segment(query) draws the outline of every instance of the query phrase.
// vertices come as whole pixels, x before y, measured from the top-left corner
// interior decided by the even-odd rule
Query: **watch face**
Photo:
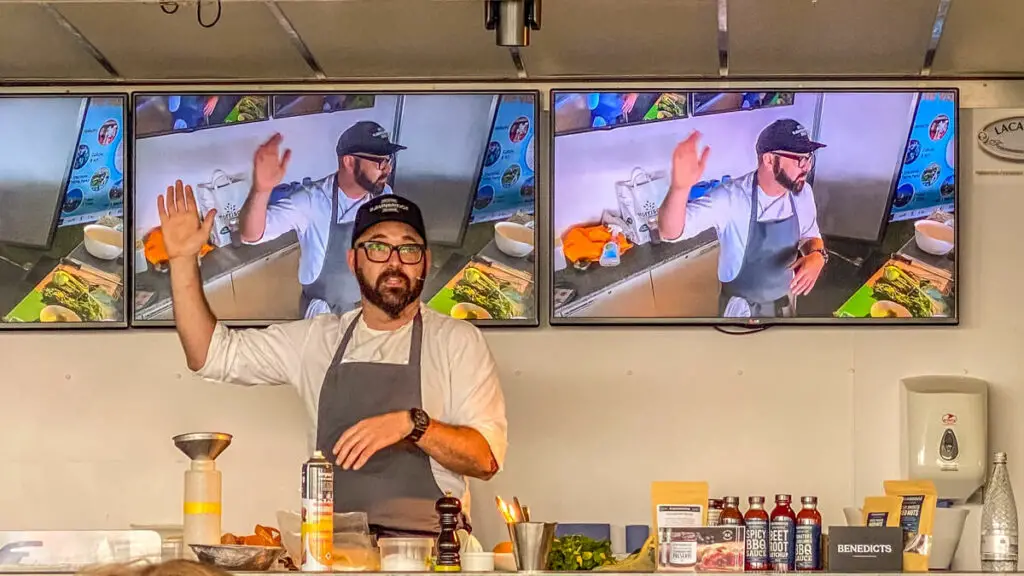
[[[429,419],[428,415],[424,411],[420,409],[416,409],[413,413],[413,418],[414,424],[417,428],[426,427],[429,423]]]

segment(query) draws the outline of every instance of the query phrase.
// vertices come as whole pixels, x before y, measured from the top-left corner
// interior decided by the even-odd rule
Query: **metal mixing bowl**
[[[194,544],[189,545],[201,562],[214,565],[228,570],[249,571],[262,571],[269,570],[285,551],[283,547],[252,546],[242,545],[205,545]]]

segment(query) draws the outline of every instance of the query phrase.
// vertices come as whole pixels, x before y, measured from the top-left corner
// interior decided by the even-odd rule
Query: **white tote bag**
[[[616,182],[616,195],[618,200],[620,215],[626,226],[624,232],[629,240],[635,244],[642,245],[650,242],[650,236],[648,222],[651,218],[657,218],[660,207],[668,192],[669,182],[667,175],[664,171],[649,173],[638,167],[633,169],[630,180]]]
[[[217,209],[215,224],[210,237],[210,242],[219,248],[231,244],[230,224],[232,220],[237,220],[250,191],[249,179],[247,174],[240,174],[230,175],[219,169],[214,171],[209,182],[197,184],[197,206],[203,216],[211,209]]]

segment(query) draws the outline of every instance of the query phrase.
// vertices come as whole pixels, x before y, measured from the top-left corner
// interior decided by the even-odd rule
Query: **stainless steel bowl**
[[[268,571],[286,550],[282,547],[252,546],[242,545],[207,545],[191,544],[190,546],[197,556],[200,562],[214,565],[228,570],[249,571]]]

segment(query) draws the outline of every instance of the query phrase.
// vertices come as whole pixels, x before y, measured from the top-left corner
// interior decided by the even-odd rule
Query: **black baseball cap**
[[[390,141],[388,132],[378,123],[371,121],[360,121],[345,130],[338,139],[336,150],[338,157],[353,154],[367,154],[379,156],[389,156],[399,151],[407,148]]]
[[[788,152],[798,154],[809,154],[827,145],[810,140],[808,131],[800,123],[792,119],[781,119],[773,122],[764,128],[758,137],[756,144],[756,152],[758,156],[771,152]]]
[[[393,194],[388,194],[375,197],[361,206],[356,213],[352,238],[352,248],[355,248],[357,240],[368,230],[379,223],[390,222],[398,222],[406,224],[413,228],[426,243],[427,239],[422,214],[418,206],[410,200]]]

